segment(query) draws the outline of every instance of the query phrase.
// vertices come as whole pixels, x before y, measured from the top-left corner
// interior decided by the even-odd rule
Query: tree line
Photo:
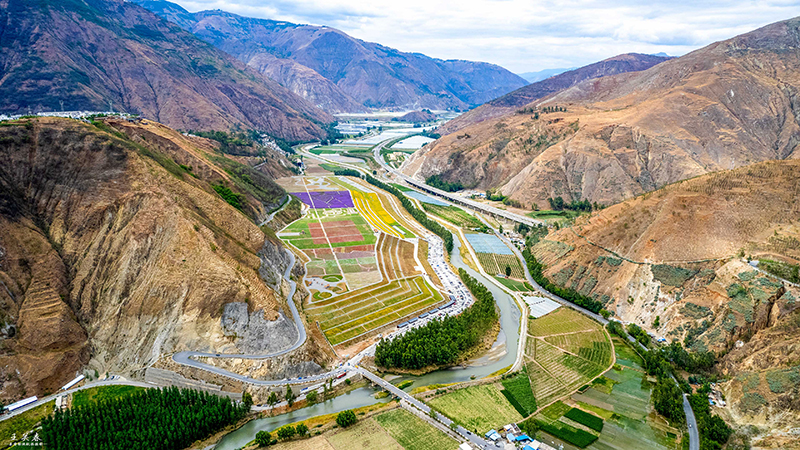
[[[466,351],[474,347],[498,320],[494,297],[487,288],[460,268],[459,275],[476,299],[475,303],[458,316],[448,316],[443,319],[434,319],[421,327],[410,330],[404,334],[391,340],[382,340],[376,348],[375,357],[376,364],[385,368],[398,368],[414,370],[432,366],[446,366],[456,364]]]
[[[542,263],[538,262],[529,249],[526,248],[523,253],[528,269],[533,279],[546,290],[566,300],[584,308],[590,311],[601,315],[606,318],[611,314],[604,309],[602,303],[587,296],[581,294],[575,290],[570,288],[562,287],[550,281],[544,274],[545,267]]]
[[[430,175],[427,179],[426,177],[425,183],[432,187],[440,189],[444,191],[451,192],[455,192],[464,189],[463,183],[457,182],[450,182],[446,180],[440,174]]]
[[[413,218],[426,228],[443,239],[447,252],[451,252],[453,248],[453,237],[451,232],[437,222],[429,218],[425,212],[416,208],[412,202],[397,188],[385,183],[367,174],[364,179],[371,184],[390,193],[399,199],[403,206]],[[352,169],[343,169],[339,170],[334,170],[333,173],[338,176],[345,176],[362,177],[361,173]]]
[[[548,198],[548,202],[552,210],[558,210],[556,211],[566,210],[586,212],[590,212],[593,210],[598,210],[603,209],[603,205],[596,202],[592,203],[587,200],[574,200],[568,204],[562,197],[559,196],[554,198]]]
[[[50,450],[94,449],[99,450],[155,450],[182,449],[242,419],[248,412],[252,403],[246,401],[237,404],[226,398],[199,391],[172,387],[161,389],[147,389],[124,397],[109,399],[66,410],[56,410],[54,415],[43,420],[41,435],[46,448]]]

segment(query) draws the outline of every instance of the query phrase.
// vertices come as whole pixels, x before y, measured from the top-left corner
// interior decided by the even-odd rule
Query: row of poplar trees
[[[48,450],[92,449],[97,450],[159,450],[182,449],[243,418],[251,406],[247,402],[237,403],[226,397],[222,397],[199,391],[172,387],[161,389],[148,389],[126,396],[97,402],[61,411],[56,411],[55,415],[43,420],[41,436]]]

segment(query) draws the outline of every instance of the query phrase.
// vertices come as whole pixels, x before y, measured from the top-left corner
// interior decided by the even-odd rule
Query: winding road
[[[291,279],[291,271],[296,261],[294,254],[286,248],[285,250],[290,260],[283,277],[288,283],[290,287],[287,297],[287,303],[289,307],[298,332],[298,339],[293,345],[280,351],[267,354],[241,354],[211,353],[191,351],[186,351],[175,353],[172,358],[178,364],[201,369],[212,373],[255,385],[270,386],[318,381],[330,378],[342,371],[336,370],[322,374],[296,379],[272,380],[258,380],[198,361],[191,358],[204,357],[226,359],[244,359],[255,360],[272,358],[286,354],[295,350],[305,343],[307,335],[304,325],[293,299],[296,289],[296,282]]]

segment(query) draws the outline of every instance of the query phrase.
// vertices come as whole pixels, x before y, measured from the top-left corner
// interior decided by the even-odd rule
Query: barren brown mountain
[[[575,85],[586,80],[623,73],[645,70],[671,58],[667,57],[633,53],[628,53],[609,58],[602,61],[562,73],[520,88],[471,110],[453,120],[449,121],[439,128],[437,132],[443,135],[453,133],[475,123],[513,113],[518,109],[552,94]]]
[[[679,58],[668,60],[647,70],[589,80],[503,116],[478,123],[437,140],[405,164],[405,172],[423,178],[433,174],[480,189],[495,187],[530,208],[531,203],[546,204],[546,198],[561,196],[567,201],[583,199],[608,204],[693,176],[767,160],[800,158],[800,108],[797,97],[800,86],[800,19],[791,19],[709,46]],[[544,113],[547,107],[567,112]]]
[[[178,129],[209,130],[226,130],[235,126],[263,131],[288,140],[308,140],[326,136],[323,123],[331,122],[332,118],[300,97],[177,26],[134,4],[120,0],[68,0],[52,2],[0,0],[0,47],[0,112],[24,114],[28,112],[74,110],[118,110],[140,114]]]
[[[184,135],[152,121],[136,123],[110,119],[92,124],[64,119],[38,119],[4,123],[0,130],[0,314],[3,352],[0,356],[0,377],[4,401],[54,391],[85,368],[120,374],[139,373],[162,356],[175,351],[190,350],[267,353],[289,347],[299,336],[284,298],[288,288],[280,278],[289,261],[279,241],[256,225],[286,194],[265,175],[229,159],[214,141]],[[309,341],[296,351],[306,363],[293,369],[290,357],[282,367],[271,367],[278,373],[305,374],[320,370],[328,355],[316,345],[319,337],[311,333]],[[235,315],[236,331],[225,324]],[[289,173],[278,164],[272,169],[279,174]],[[240,211],[227,203],[223,197],[239,205]]]
[[[621,320],[636,323],[661,338],[677,339],[696,352],[713,351],[722,357],[716,370],[732,379],[725,384],[728,420],[740,425],[758,425],[762,428],[760,440],[782,442],[779,437],[800,420],[800,405],[796,401],[800,384],[800,344],[796,338],[800,323],[800,287],[752,267],[744,258],[777,260],[792,264],[800,264],[800,160],[763,162],[730,171],[719,172],[680,182],[577,219],[571,227],[551,232],[533,247],[534,256],[547,266],[546,275],[560,285],[571,287],[600,301]]]

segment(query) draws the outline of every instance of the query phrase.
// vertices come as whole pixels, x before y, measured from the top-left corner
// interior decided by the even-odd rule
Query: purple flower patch
[[[318,192],[314,191],[309,193],[303,192],[292,193],[304,203],[315,209],[344,208],[352,208],[354,205],[350,192],[346,190],[341,191],[324,191]]]

